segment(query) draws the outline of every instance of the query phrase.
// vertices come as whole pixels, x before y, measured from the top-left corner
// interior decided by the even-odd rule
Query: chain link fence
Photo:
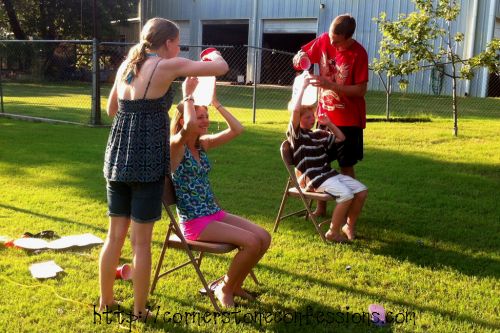
[[[0,114],[53,120],[92,125],[108,124],[112,121],[106,116],[100,116],[101,108],[104,112],[107,98],[118,68],[133,44],[107,42],[98,44],[94,41],[0,41]],[[287,105],[291,95],[293,80],[297,74],[292,67],[293,53],[249,46],[214,46],[219,49],[231,68],[225,76],[218,77],[217,92],[219,99],[244,123],[286,123],[288,119]],[[397,84],[397,78],[388,79],[371,71],[370,80],[379,90],[369,90],[366,96],[368,119],[399,119],[408,120],[437,117],[452,118],[452,97],[443,93],[443,81],[433,77],[432,81],[423,84],[431,84],[430,95],[401,91]],[[489,77],[488,98],[458,97],[459,117],[488,118],[500,119],[500,78],[497,72]],[[182,55],[198,54],[205,46],[182,46]],[[181,99],[181,90],[177,89],[176,101]],[[218,122],[218,115],[215,111],[213,118]],[[180,80],[173,85],[179,87]],[[94,66],[98,59],[100,66]]]

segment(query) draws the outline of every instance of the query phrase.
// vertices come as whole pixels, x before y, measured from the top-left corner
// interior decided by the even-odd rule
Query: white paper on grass
[[[80,246],[82,247],[90,245],[98,244],[102,244],[104,242],[99,238],[89,233],[86,234],[69,236],[65,236],[53,241],[48,244],[48,248],[53,249],[62,249],[71,247],[76,246]]]
[[[89,233],[86,234],[67,236],[62,237],[53,241],[48,242],[42,239],[34,238],[21,238],[14,241],[14,245],[21,248],[33,250],[48,249],[64,249],[76,246],[82,247],[92,245],[102,244],[103,240],[96,236]]]
[[[58,272],[62,272],[64,270],[53,261],[46,261],[48,262],[44,262],[33,264],[29,267],[31,273],[34,278],[49,278],[54,277],[56,276]]]
[[[42,239],[34,238],[19,238],[21,239],[17,239],[13,242],[15,246],[26,249],[35,250],[47,248],[49,243],[46,241]]]

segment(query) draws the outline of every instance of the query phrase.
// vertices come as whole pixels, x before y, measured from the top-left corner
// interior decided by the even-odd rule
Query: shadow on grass
[[[15,102],[5,103],[5,113],[9,114],[57,120],[75,122],[84,125],[90,124],[91,118],[91,105],[81,107],[71,106],[56,106],[58,107],[43,105],[38,105]],[[111,122],[107,117],[103,117],[102,123],[106,124],[110,124]]]
[[[28,104],[39,98],[53,97],[54,101],[51,107],[52,111],[60,108],[58,99],[73,99],[77,96],[86,96],[90,98],[92,85],[88,82],[68,82],[66,83],[3,83],[4,99],[15,98],[25,98]],[[422,116],[427,117],[451,117],[452,111],[452,101],[451,96],[440,96],[404,93],[393,93],[390,100],[391,105],[390,112],[391,116],[413,118]],[[497,110],[500,110],[500,99],[493,98],[458,97],[459,118],[498,119],[500,115]],[[256,109],[277,110],[284,111],[291,96],[291,86],[279,86],[259,85],[256,90]],[[230,86],[222,84],[217,87],[219,97],[228,108],[248,108],[251,112],[253,101],[253,86]],[[378,91],[369,91],[366,96],[367,111],[370,116],[385,116],[386,96],[384,92]],[[174,82],[173,86],[176,90],[174,101],[180,101],[181,95],[180,82]],[[104,103],[110,89],[110,84],[103,84],[101,94]],[[6,112],[13,112],[7,108]],[[90,99],[88,106],[90,110]]]
[[[80,226],[87,230],[91,229],[95,231],[99,231],[105,233],[107,232],[107,229],[102,228],[98,227],[88,224],[63,218],[35,212],[29,210],[8,205],[0,203],[0,207],[9,210],[41,218],[46,219],[57,222],[76,225]]]
[[[258,299],[252,302],[240,303],[236,308],[228,309],[221,309],[222,313],[215,320],[213,314],[210,318],[211,322],[206,326],[223,327],[227,326],[229,330],[233,324],[241,329],[257,332],[346,332],[367,332],[369,328],[376,329],[374,325],[369,322],[369,316],[368,312],[357,313],[349,311],[349,307],[333,307],[279,291],[274,289],[272,293],[279,299],[294,299],[303,305],[293,308],[285,306],[281,303],[260,303]],[[193,308],[193,304],[172,296],[171,300],[185,307]],[[200,307],[196,307],[191,312],[200,313],[201,317],[207,312],[213,313],[214,310]],[[385,329],[377,330],[379,332],[389,332],[392,325],[387,325]],[[171,325],[162,325],[161,320],[156,323],[157,327],[168,327]],[[178,316],[178,319],[186,317],[183,311],[184,317]],[[213,322],[218,319],[217,325]]]
[[[492,277],[496,279],[500,278],[500,261],[482,256],[475,256],[465,255],[462,253],[450,250],[442,249],[436,246],[437,240],[431,241],[420,241],[412,242],[399,240],[387,241],[382,241],[382,247],[370,250],[375,254],[386,256],[390,256],[398,260],[403,261],[407,260],[419,266],[435,269],[443,269],[443,267],[449,267],[470,276],[483,277]]]
[[[230,311],[240,311],[237,315],[243,326],[257,330],[267,330],[275,332],[301,332],[306,331],[331,332],[333,327],[336,332],[365,332],[370,328],[379,331],[391,331],[398,326],[415,325],[426,327],[424,323],[417,323],[422,312],[427,312],[467,324],[473,323],[486,329],[495,330],[500,328],[498,324],[479,319],[473,315],[465,315],[431,306],[417,305],[409,301],[384,296],[381,294],[315,278],[309,275],[286,271],[276,267],[265,264],[258,264],[259,269],[267,270],[273,276],[283,276],[286,281],[290,276],[301,285],[319,285],[329,289],[334,289],[345,293],[375,300],[379,303],[391,303],[397,306],[392,308],[386,308],[387,312],[392,310],[395,316],[398,310],[406,314],[405,320],[386,325],[384,329],[379,329],[368,323],[368,316],[367,309],[370,301],[367,301],[366,308],[357,315],[353,316],[355,312],[349,309],[349,304],[344,304],[348,299],[339,301],[339,306],[330,306],[303,298],[291,293],[287,293],[280,289],[265,290],[265,281],[260,282],[264,284],[259,287],[263,294],[272,293],[277,302],[269,303],[245,302],[239,307]],[[207,296],[204,299],[205,303],[199,306],[170,292],[166,294],[158,291],[154,295],[156,305],[170,301],[202,313],[214,311]],[[291,308],[283,305],[279,300],[293,299],[302,305]],[[266,322],[264,316],[267,312],[283,319],[278,322],[271,320]],[[192,292],[197,294],[197,288],[201,285],[192,269],[192,275],[197,280]],[[209,260],[224,261],[227,266],[227,259],[214,256]],[[162,283],[174,283],[177,277],[173,276]],[[161,322],[156,322],[155,327],[171,327]],[[258,317],[255,313],[262,313],[261,321],[254,319]],[[323,320],[318,320],[318,313],[322,313]],[[404,310],[397,309],[398,306]]]
[[[365,160],[357,168],[358,178],[369,187],[369,196],[358,225],[360,235],[372,235],[374,241],[379,240],[386,244],[380,249],[373,248],[374,252],[432,267],[446,266],[472,276],[499,276],[497,261],[486,257],[499,251],[500,226],[498,222],[499,208],[496,198],[500,182],[500,170],[495,166],[448,162],[419,155],[369,148],[366,152]],[[68,186],[75,189],[78,196],[93,200],[100,199],[105,206],[105,192],[101,169],[105,144],[108,130],[13,122],[8,126],[2,126],[0,137],[5,147],[9,147],[8,154],[2,154],[2,164],[16,177],[16,170],[49,166],[57,172],[58,164],[64,167],[64,180],[55,177],[45,180],[36,179],[37,186],[46,187]],[[271,226],[278,210],[286,179],[286,173],[279,154],[279,145],[285,136],[272,129],[254,127],[248,129],[242,137],[210,153],[213,170],[210,178],[216,194],[224,208],[231,212],[245,216],[259,216]],[[282,223],[279,229],[288,228],[314,234],[312,225],[302,221],[298,223]],[[419,248],[414,245],[420,238],[426,246]],[[79,222],[62,219],[70,224]],[[385,229],[388,233],[374,233]],[[52,218],[48,213],[42,216]],[[476,255],[481,250],[484,254]]]
[[[34,100],[38,97],[46,97],[67,98],[70,94],[80,95],[85,94],[90,96],[92,89],[91,82],[84,83],[76,82],[60,83],[2,83],[4,98],[5,99],[13,97],[26,97]],[[57,102],[53,104],[57,105]]]
[[[230,329],[232,325],[253,331],[290,332],[331,332],[333,328],[338,332],[366,332],[368,328],[375,328],[369,321],[369,315],[366,311],[356,314],[346,305],[331,306],[327,305],[274,289],[265,291],[265,285],[258,288],[264,293],[259,293],[259,297],[266,293],[272,293],[274,298],[278,300],[293,299],[302,305],[295,307],[289,307],[278,301],[270,303],[261,303],[258,298],[254,301],[248,301],[236,298],[237,307],[228,309],[220,309],[223,313],[214,318],[214,310],[208,297],[197,295],[196,300],[202,298],[203,305],[194,305],[192,300],[169,294],[156,295],[153,308],[160,314],[165,314],[165,307],[158,303],[173,302],[191,310],[176,314],[177,325],[185,325],[186,321],[195,327],[203,323],[203,314],[209,313],[210,322],[205,322],[206,326],[223,327]],[[173,319],[174,313],[169,313],[167,317],[158,316],[156,323],[151,323],[151,326],[167,328],[171,327],[172,322],[166,322],[166,318]],[[317,282],[292,273],[301,281],[308,282]],[[276,273],[289,275],[288,272],[272,269]],[[199,317],[193,316],[187,317],[187,313],[197,313]],[[392,326],[387,324],[386,329]],[[197,292],[195,287],[193,293]]]
[[[259,264],[259,267],[266,269],[275,274],[287,276],[293,276],[294,279],[303,281],[306,284],[310,284],[321,285],[328,288],[332,288],[346,293],[358,295],[362,297],[376,299],[383,303],[387,302],[396,304],[405,309],[409,313],[416,312],[416,320],[418,321],[419,312],[430,312],[434,314],[463,322],[465,324],[474,323],[487,329],[496,330],[500,328],[499,324],[479,319],[473,315],[464,315],[434,307],[417,305],[409,301],[402,301],[399,299],[383,296],[377,293],[367,291],[328,281],[321,280],[307,275],[294,272],[285,271],[274,266],[265,265]],[[299,309],[307,308],[308,305],[325,311],[325,306],[322,304],[315,304],[307,300],[303,300],[307,305],[300,307]],[[271,311],[274,307],[283,308],[278,304],[268,306]],[[336,307],[338,308],[330,308],[327,310],[340,311],[342,312],[342,308]],[[284,294],[286,298],[292,297],[296,298],[296,295],[290,295]],[[366,327],[364,327],[364,331],[366,332]]]
[[[491,255],[500,251],[498,240],[500,236],[500,226],[497,222],[500,214],[495,198],[500,178],[498,167],[490,166],[445,162],[423,157],[370,149],[365,162],[359,168],[358,175],[369,188],[369,195],[358,224],[358,232],[363,238],[361,242],[375,253],[393,257],[398,260],[408,260],[418,265],[437,269],[448,267],[469,276],[500,278],[500,262]],[[280,230],[292,229],[298,233],[316,234],[311,222],[298,217],[281,221]],[[287,212],[293,211],[291,205],[295,208],[302,208],[298,199],[288,199]],[[276,207],[273,213],[277,213],[282,193],[274,198]],[[284,174],[280,188],[284,189],[286,177]],[[372,243],[381,241],[380,247]],[[243,182],[242,186],[252,186]],[[334,207],[330,204],[330,212]]]

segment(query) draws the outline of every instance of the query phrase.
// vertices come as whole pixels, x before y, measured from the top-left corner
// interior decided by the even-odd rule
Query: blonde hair
[[[315,104],[311,105],[301,105],[299,106],[300,110],[300,116],[303,116],[305,113],[310,111],[315,112],[317,105]],[[292,112],[295,106],[295,101],[291,100],[288,103],[288,110]]]
[[[170,136],[173,136],[182,130],[183,124],[181,124],[181,120],[183,119],[184,111],[184,106],[183,102],[180,102],[177,106],[174,114],[171,121],[170,128]],[[205,106],[201,105],[195,105],[195,111],[199,108],[204,108],[209,109]],[[199,137],[196,142],[196,146],[199,147]]]
[[[130,75],[135,76],[139,73],[141,67],[147,59],[147,49],[151,50],[155,50],[159,48],[168,40],[173,40],[179,36],[179,27],[172,21],[162,18],[157,17],[148,20],[141,31],[140,42],[131,48],[126,58],[127,65],[122,77],[125,82]]]

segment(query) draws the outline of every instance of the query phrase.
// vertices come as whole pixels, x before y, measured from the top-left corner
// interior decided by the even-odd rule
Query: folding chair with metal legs
[[[321,239],[326,243],[326,239],[321,229],[322,225],[331,221],[329,218],[319,223],[316,218],[312,213],[311,209],[313,200],[328,201],[334,201],[335,197],[325,193],[303,191],[299,185],[295,173],[293,159],[293,152],[290,143],[286,140],[281,144],[280,153],[281,151],[281,156],[288,174],[288,178],[273,230],[273,232],[276,232],[281,221],[282,220],[288,217],[298,215],[305,213],[305,220],[310,219]],[[294,212],[282,216],[284,212],[286,203],[289,196],[295,197],[300,199],[304,206],[304,208]]]
[[[210,287],[213,282],[207,282],[200,268],[202,259],[205,253],[222,254],[230,252],[238,248],[235,244],[208,242],[194,241],[185,239],[172,211],[170,207],[175,204],[175,194],[171,179],[167,178],[165,181],[163,200],[163,204],[170,221],[158,263],[156,267],[154,276],[151,287],[150,293],[153,294],[159,279],[181,268],[191,264],[194,268],[202,284],[204,289],[216,311],[220,312],[220,308],[217,303],[214,294]],[[166,251],[168,247],[179,249],[185,251],[189,259],[185,262],[162,273],[160,273],[163,263]],[[256,284],[260,284],[252,270],[249,274]],[[193,252],[200,252],[196,258]]]

